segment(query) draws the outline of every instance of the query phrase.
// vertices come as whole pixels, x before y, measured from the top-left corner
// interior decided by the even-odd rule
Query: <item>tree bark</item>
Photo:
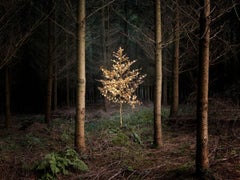
[[[10,104],[11,106],[10,101],[10,82],[9,73],[9,69],[10,68],[6,67],[5,72],[5,126],[7,129],[11,127],[12,123],[11,122],[11,109]]]
[[[52,101],[52,97],[53,81],[53,42],[54,44],[53,38],[54,34],[53,33],[53,23],[51,19],[53,15],[52,12],[48,21],[48,53],[47,76],[47,84],[46,101],[45,119],[45,123],[50,124],[51,118]],[[53,6],[53,1],[49,1],[49,12],[53,11],[52,10]]]
[[[78,52],[77,59],[77,94],[76,115],[76,123],[75,128],[76,126],[75,133],[75,142],[76,150],[82,152],[86,150],[85,139],[85,132],[84,128],[85,122],[85,92],[86,84],[85,63],[85,13],[85,0],[79,0],[78,9],[78,27],[77,42],[78,40],[77,47],[78,45],[77,54]]]
[[[57,110],[58,106],[58,62],[56,58],[56,35],[55,37],[56,31],[56,27],[54,22],[56,21],[56,9],[54,9],[52,19],[53,23],[52,21],[52,35],[53,33],[52,42],[53,50],[52,55],[53,55],[52,59],[54,60],[52,60],[54,63],[54,89],[53,87],[54,91],[54,97],[53,101],[54,99],[53,108],[55,110]]]
[[[123,126],[123,119],[122,108],[123,104],[121,102],[120,104],[119,112],[120,116],[120,128],[124,127]]]
[[[58,79],[57,75],[58,67],[57,61],[55,59],[54,70],[54,110],[57,110],[58,106]]]
[[[160,0],[156,0],[156,53],[155,62],[156,60],[155,69],[156,73],[155,87],[155,93],[154,112],[154,145],[157,147],[159,147],[163,145],[162,136],[161,117],[161,108],[162,80],[162,50],[161,43],[162,39],[161,30],[161,9]]]
[[[70,85],[69,70],[67,66],[66,79],[66,105],[68,109],[70,106]],[[68,56],[69,58],[68,54],[68,50],[69,52],[68,46],[70,45],[68,36],[66,33],[65,38],[65,65],[68,66]]]
[[[163,90],[162,88],[163,93],[162,93],[163,95],[162,102],[163,100],[162,104],[166,106],[168,105],[168,82],[167,71],[165,70],[163,70]]]
[[[101,14],[102,16],[102,27],[101,25],[102,31],[102,51],[103,59],[105,66],[108,66],[108,51],[107,42],[109,38],[109,26],[108,28],[109,15],[107,11],[107,16],[105,16],[106,12],[105,14],[105,8],[102,8]],[[107,112],[108,110],[109,102],[106,97],[105,99],[104,97],[104,111]],[[102,6],[106,5],[105,4],[105,0],[102,0]],[[106,29],[107,27],[107,31],[106,33]]]
[[[179,12],[178,1],[176,0],[175,13],[175,33],[174,31],[175,41],[174,58],[174,60],[172,66],[172,85],[173,89],[172,94],[172,100],[170,113],[170,117],[173,117],[177,115],[179,103],[179,44],[180,40],[179,27]]]
[[[209,167],[208,152],[208,95],[209,73],[209,57],[210,35],[210,0],[201,0],[200,29],[199,52],[199,64],[198,85],[197,108],[197,133],[196,166],[196,173],[201,176],[204,176],[207,171]]]

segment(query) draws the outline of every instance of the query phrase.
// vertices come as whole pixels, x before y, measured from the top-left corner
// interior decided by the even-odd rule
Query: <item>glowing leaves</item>
[[[131,61],[127,56],[126,54],[123,54],[124,49],[120,47],[117,52],[114,52],[113,55],[116,58],[111,61],[113,62],[112,66],[110,70],[108,70],[103,67],[100,68],[103,74],[103,79],[98,81],[102,83],[102,87],[98,87],[102,95],[112,102],[121,104],[125,103],[130,105],[134,108],[136,104],[140,104],[140,101],[138,100],[136,95],[134,94],[136,90],[143,81],[143,80],[146,76],[145,74],[143,75],[140,74],[141,69],[137,69],[131,70],[130,67],[136,62],[135,60]]]

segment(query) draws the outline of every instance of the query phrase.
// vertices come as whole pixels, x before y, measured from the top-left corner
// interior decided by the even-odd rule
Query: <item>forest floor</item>
[[[109,179],[161,179],[165,180],[184,179],[197,179],[194,173],[195,169],[195,130],[194,109],[187,105],[181,107],[179,112],[180,116],[174,119],[168,119],[169,107],[164,107],[162,112],[163,126],[163,147],[156,149],[152,147],[153,131],[153,120],[152,105],[147,104],[132,110],[126,107],[124,113],[124,128],[119,128],[119,121],[118,109],[114,106],[110,108],[108,113],[104,112],[100,107],[92,106],[87,108],[86,125],[86,137],[87,151],[79,156],[75,156],[73,148],[74,130],[74,109],[63,109],[56,111],[53,115],[53,120],[50,128],[43,123],[43,115],[19,115],[13,116],[14,126],[12,129],[8,130],[1,128],[0,133],[0,180],[41,179]],[[212,108],[209,123],[209,158],[210,164],[209,179],[230,180],[240,180],[240,126],[238,114],[238,110],[229,110],[227,115],[226,109],[221,106],[221,111],[215,104],[216,113]],[[73,162],[80,162],[79,158],[88,166],[79,167]]]

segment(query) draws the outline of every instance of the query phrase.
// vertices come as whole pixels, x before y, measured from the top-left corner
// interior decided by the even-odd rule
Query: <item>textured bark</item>
[[[163,95],[162,102],[163,100],[162,104],[166,106],[168,105],[168,82],[167,71],[166,70],[164,71],[163,69],[163,90],[162,88],[163,93],[162,93]]]
[[[179,12],[178,1],[176,0],[175,11],[175,30],[174,35],[175,41],[174,56],[174,60],[172,66],[172,85],[173,89],[172,94],[172,100],[170,113],[170,117],[173,117],[177,115],[179,103],[179,43],[180,39],[179,28]]]
[[[204,176],[209,167],[208,152],[208,94],[209,72],[209,56],[210,34],[210,0],[201,0],[201,6],[200,25],[200,29],[199,52],[199,66],[198,85],[197,108],[197,138],[196,161],[196,171],[199,176]]]
[[[120,115],[120,128],[124,127],[123,126],[123,120],[122,107],[123,106],[121,102],[119,105],[120,105],[119,111]]]
[[[67,67],[66,79],[66,105],[68,109],[70,106],[70,86],[69,71]],[[68,47],[70,43],[69,44],[69,39],[67,33],[65,36],[65,44],[66,42],[65,47],[65,65],[67,66],[68,64],[68,51],[69,51]]]
[[[54,68],[54,110],[57,110],[58,106],[58,79],[57,74],[58,68],[57,61],[55,61]]]
[[[103,8],[102,9],[101,13],[102,17],[102,27],[101,25],[102,31],[102,51],[103,59],[105,66],[108,66],[108,57],[107,52],[108,54],[107,50],[108,51],[107,43],[109,35],[108,31],[109,31],[108,27],[108,23],[109,19],[108,12],[106,17],[105,9],[106,10],[107,9]],[[107,112],[108,110],[109,103],[107,99],[108,98],[104,98],[104,111]],[[105,4],[105,0],[102,0],[102,6],[106,5]],[[107,27],[107,31],[106,29]]]
[[[159,147],[163,145],[162,136],[161,117],[161,111],[162,83],[162,54],[161,39],[162,41],[161,32],[161,9],[160,0],[156,0],[156,51],[155,64],[156,72],[155,88],[155,92],[154,111],[154,145],[157,147]]]
[[[69,73],[68,73],[66,77],[66,105],[68,109],[70,106],[70,86]]]
[[[9,73],[9,69],[10,68],[6,67],[5,72],[5,126],[6,128],[10,128],[12,124],[11,121],[11,115],[10,104],[11,106],[10,101],[10,82]]]
[[[53,29],[53,23],[51,19],[53,15],[54,14],[51,14],[49,19],[48,20],[48,53],[47,76],[47,81],[46,102],[45,119],[45,123],[50,124],[51,118],[52,98],[53,80],[53,42],[54,44],[53,38],[54,34]],[[51,12],[52,11],[53,3],[52,1],[49,1],[49,8],[50,8],[49,12]]]
[[[56,30],[55,24],[56,16],[56,11],[54,7],[54,9],[52,19],[53,23],[52,21],[52,45],[53,47],[52,52],[53,50],[52,55],[53,55],[52,60],[54,63],[54,92],[53,105],[53,109],[56,110],[57,110],[58,106],[58,62],[56,58],[56,49],[55,51],[56,44],[55,42],[56,38],[55,40],[56,36],[55,38]]]
[[[77,54],[78,52],[77,59],[77,96],[76,113],[76,117],[75,142],[76,150],[82,152],[86,150],[85,139],[85,132],[84,128],[85,122],[85,92],[86,84],[85,63],[85,13],[85,0],[79,0],[78,9],[78,28],[77,41],[78,39],[77,47],[78,45]]]

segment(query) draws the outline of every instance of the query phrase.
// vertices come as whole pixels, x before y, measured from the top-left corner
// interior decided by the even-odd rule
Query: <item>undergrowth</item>
[[[38,162],[34,169],[39,173],[40,180],[41,179],[48,180],[56,178],[58,174],[68,175],[70,169],[71,170],[88,171],[88,167],[80,158],[78,154],[75,150],[71,149],[67,149],[66,151],[58,153],[59,152],[53,152],[46,155],[45,156],[42,160]]]
[[[88,135],[88,141],[95,141],[90,143],[93,149],[99,156],[99,150],[109,154],[105,154],[106,158],[112,161],[117,163],[119,168],[129,173],[134,171],[137,169],[141,169],[143,165],[146,166],[152,164],[152,161],[146,160],[147,152],[145,147],[151,145],[152,141],[153,117],[153,112],[151,108],[142,108],[137,111],[133,111],[128,113],[129,114],[124,114],[123,121],[124,126],[121,129],[119,126],[119,116],[117,115],[107,118],[98,119],[94,121],[86,122],[86,131]],[[164,109],[162,113],[164,118],[168,118],[168,110]],[[97,147],[93,145],[103,146],[97,148]]]
[[[32,123],[26,123],[24,127],[20,122],[17,131],[2,131],[2,135],[0,138],[0,179],[33,179],[37,174],[40,179],[70,179],[74,178],[85,179],[143,179],[157,179],[193,179],[195,150],[194,152],[194,133],[187,128],[189,127],[178,129],[173,125],[166,123],[169,115],[169,108],[162,108],[162,122],[164,137],[164,147],[160,149],[152,149],[153,133],[153,109],[148,107],[140,107],[136,110],[129,110],[125,111],[123,119],[125,127],[119,128],[119,117],[118,113],[111,112],[111,116],[107,113],[100,117],[89,116],[85,124],[87,152],[81,156],[73,150],[74,146],[74,121],[70,121],[61,117],[53,120],[50,127],[46,126],[39,117]],[[210,148],[217,150],[212,153],[211,158],[220,163],[213,163],[212,168],[217,176],[222,177],[226,177],[231,175],[232,179],[239,177],[240,167],[237,163],[239,156],[239,139],[222,135],[218,142],[219,135],[216,137],[214,133],[210,139],[216,138],[216,143],[210,142]],[[184,108],[180,110],[180,115],[187,113],[192,112],[192,109],[188,110]],[[231,162],[224,161],[228,158]],[[226,169],[223,173],[222,166]],[[237,128],[233,130],[239,132]],[[16,170],[11,170],[12,166]],[[226,176],[224,172],[229,172]]]
[[[119,128],[119,115],[117,114],[114,115],[109,118],[103,118],[95,120],[90,121],[86,123],[86,130],[87,134],[96,134],[92,132],[98,132],[99,137],[100,136],[111,136],[113,144],[129,144],[129,140],[133,141],[138,144],[143,144],[146,142],[152,141],[153,117],[153,112],[152,108],[143,108],[145,107],[141,108],[137,111],[133,111],[128,113],[125,113],[123,117],[124,126],[121,128]],[[162,117],[163,121],[166,121],[164,120],[168,118],[169,113],[169,109],[167,108],[163,108],[162,111]],[[165,122],[164,122],[163,122],[163,126],[165,126]]]

